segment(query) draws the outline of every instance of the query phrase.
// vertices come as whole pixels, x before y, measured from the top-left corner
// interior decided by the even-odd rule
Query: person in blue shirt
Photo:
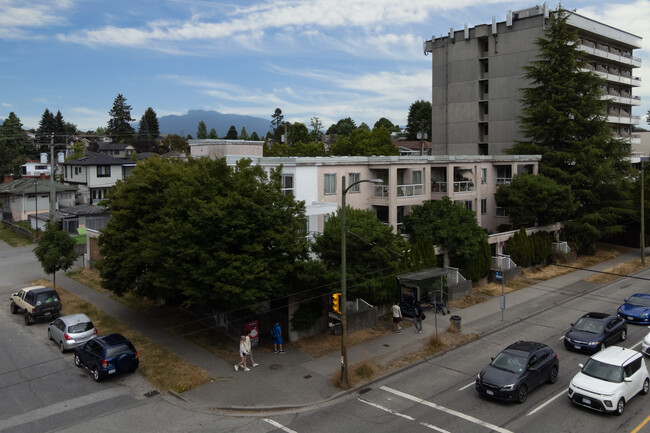
[[[276,322],[273,326],[271,331],[274,341],[274,347],[275,353],[286,353],[283,349],[282,331],[280,326],[278,322]]]

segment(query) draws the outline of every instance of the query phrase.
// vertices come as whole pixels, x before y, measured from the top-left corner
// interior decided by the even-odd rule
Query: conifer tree
[[[115,142],[129,142],[133,141],[133,136],[135,132],[134,128],[129,123],[135,121],[135,119],[131,118],[131,106],[126,104],[126,99],[122,94],[118,94],[114,101],[113,107],[109,112],[110,118],[108,122],[108,127],[107,129],[109,137]]]
[[[527,140],[516,143],[510,151],[514,154],[542,154],[539,172],[562,185],[569,185],[575,197],[577,208],[574,218],[565,226],[567,239],[573,241],[581,253],[590,253],[599,239],[622,231],[624,219],[632,216],[629,176],[630,166],[626,158],[630,153],[629,145],[613,137],[606,121],[606,101],[602,97],[603,80],[593,72],[587,70],[583,52],[579,50],[580,43],[577,32],[567,24],[568,12],[559,8],[551,17],[551,21],[543,36],[536,41],[539,52],[538,58],[525,68],[530,85],[522,90],[522,113],[520,120],[522,131]]]

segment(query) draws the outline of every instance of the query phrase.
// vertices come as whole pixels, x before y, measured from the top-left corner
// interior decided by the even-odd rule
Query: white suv
[[[590,357],[585,365],[580,364],[581,371],[575,375],[570,384],[568,392],[568,397],[573,403],[596,410],[607,412],[613,411],[618,415],[622,415],[626,403],[638,393],[647,394],[650,386],[650,378],[642,354],[634,350],[616,346],[612,346]]]

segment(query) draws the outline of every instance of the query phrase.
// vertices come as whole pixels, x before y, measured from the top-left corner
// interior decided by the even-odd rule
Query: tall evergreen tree
[[[239,135],[239,139],[244,140],[249,140],[250,138],[246,130],[245,126],[242,126],[242,127],[241,131]]]
[[[633,215],[630,192],[630,165],[627,158],[630,154],[629,145],[613,137],[606,121],[606,100],[602,98],[603,80],[585,67],[584,54],[579,50],[580,40],[576,31],[567,24],[568,13],[560,9],[551,15],[551,21],[544,36],[535,41],[539,51],[538,59],[525,68],[530,85],[522,90],[522,101],[523,108],[520,123],[523,134],[528,140],[515,143],[510,152],[514,154],[542,154],[539,172],[561,184],[571,186],[577,205],[575,217],[565,227],[568,240],[574,241],[580,252],[591,253],[598,239],[623,231],[623,221]]]
[[[142,116],[140,120],[138,134],[138,141],[145,142],[149,144],[154,143],[157,138],[160,134],[159,129],[159,124],[156,112],[149,106]]]
[[[58,111],[54,118],[54,124],[55,142],[62,143],[66,142],[66,124],[62,115],[60,111]]]
[[[231,126],[229,129],[225,138],[228,139],[234,140],[238,139],[238,134],[235,126],[233,125],[231,125]]]
[[[197,139],[207,139],[208,137],[207,131],[207,127],[204,121],[200,121],[198,125],[197,132]]]
[[[46,108],[39,122],[39,126],[36,132],[36,142],[42,145],[49,145],[53,136],[56,131],[56,122],[53,114]]]
[[[283,123],[283,119],[284,117],[280,108],[276,108],[273,115],[272,114],[271,129],[271,133],[275,136],[279,134],[281,135],[282,133],[281,129]]]
[[[211,128],[208,137],[210,139],[218,139],[218,136],[216,130],[213,128]]]
[[[20,166],[28,159],[34,158],[37,152],[23,128],[19,118],[12,111],[0,126],[0,176],[9,175],[17,176],[20,172]]]
[[[129,123],[135,121],[135,119],[131,118],[131,106],[126,104],[126,99],[122,94],[118,94],[114,101],[113,107],[109,112],[110,117],[107,130],[110,138],[115,142],[131,142],[135,133],[134,129]]]

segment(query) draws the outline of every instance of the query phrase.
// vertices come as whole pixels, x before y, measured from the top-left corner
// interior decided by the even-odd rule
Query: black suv
[[[125,337],[120,334],[110,334],[105,336],[94,338],[78,346],[75,350],[75,355],[74,362],[77,367],[85,367],[92,372],[94,380],[98,382],[111,375],[123,372],[133,372],[139,367],[139,361],[137,353],[132,343]]]
[[[519,341],[510,345],[492,359],[491,363],[478,374],[475,385],[478,392],[482,395],[502,400],[515,401],[522,403],[527,399],[528,393],[545,382],[553,384],[558,380],[559,361],[556,353],[548,346],[542,343],[527,341]]]

